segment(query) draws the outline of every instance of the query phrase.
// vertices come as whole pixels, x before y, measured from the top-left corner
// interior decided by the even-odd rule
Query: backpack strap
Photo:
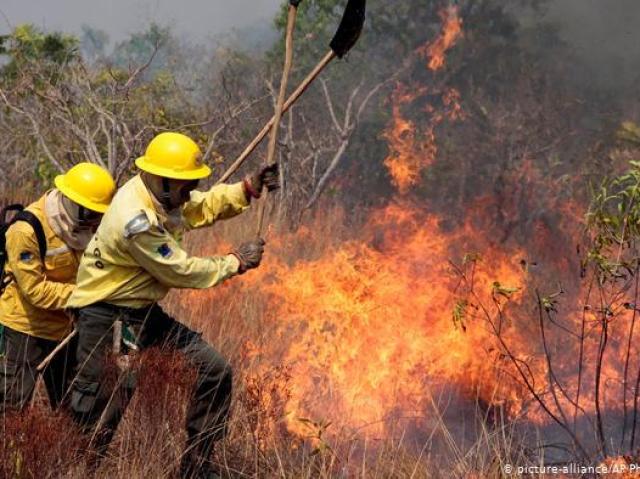
[[[26,210],[22,210],[17,213],[14,218],[12,222],[13,223],[20,221],[28,223],[33,229],[36,235],[37,240],[39,248],[40,257],[43,262],[46,256],[47,248],[47,242],[45,233],[42,224],[38,218],[32,213]]]
[[[6,239],[5,235],[8,229],[15,220],[16,214],[24,210],[24,206],[20,204],[12,204],[5,207],[0,210],[0,295],[3,294],[6,288],[11,281],[10,275],[7,275],[5,271],[5,267],[7,259],[6,254]],[[14,212],[14,215],[8,218],[9,212]]]
[[[2,236],[0,239],[0,252],[2,267],[0,274],[0,295],[2,295],[7,287],[12,281],[12,276],[6,274],[5,268],[6,256],[6,239],[5,235],[9,227],[16,222],[21,221],[28,223],[33,229],[35,233],[39,249],[40,257],[43,263],[45,259],[47,250],[47,241],[43,226],[38,218],[32,213],[24,209],[23,205],[11,205],[0,210],[0,233]],[[8,222],[6,216],[9,211],[13,211],[17,212]]]
[[[20,204],[13,204],[5,207],[0,210],[0,226],[8,226],[13,220],[7,220],[7,214],[10,212],[14,212],[18,213],[24,211],[24,206]]]

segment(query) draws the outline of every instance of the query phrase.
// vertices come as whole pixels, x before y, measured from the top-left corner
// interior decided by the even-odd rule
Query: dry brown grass
[[[174,291],[164,305],[179,319],[202,332],[205,338],[231,360],[235,371],[233,410],[229,435],[215,452],[215,459],[228,478],[397,478],[502,477],[502,464],[526,462],[525,453],[511,426],[505,423],[485,424],[482,410],[468,421],[476,424],[478,433],[474,442],[462,444],[443,418],[443,405],[433,400],[431,430],[419,440],[408,430],[400,427],[383,438],[369,438],[340,431],[337,425],[324,432],[322,424],[310,424],[308,437],[293,436],[285,426],[286,406],[290,373],[286,365],[264,360],[256,351],[265,343],[279,341],[274,324],[265,320],[266,300],[242,280],[234,280],[209,292]],[[94,473],[87,466],[83,450],[86,440],[64,416],[48,414],[40,404],[23,416],[4,419],[0,452],[2,477],[135,478],[175,477],[185,437],[183,427],[189,388],[194,376],[181,357],[155,350],[144,353],[137,364],[141,373],[138,389],[109,451],[109,456]],[[349,235],[342,217],[335,214],[336,222],[322,221],[324,230],[301,236],[303,240],[284,244],[275,241],[266,254],[287,261],[319,255],[327,246],[327,237],[337,242]],[[187,246],[191,251],[209,254],[227,252],[232,244],[252,235],[253,217],[249,214],[216,228],[192,234]],[[263,267],[269,268],[268,258]]]

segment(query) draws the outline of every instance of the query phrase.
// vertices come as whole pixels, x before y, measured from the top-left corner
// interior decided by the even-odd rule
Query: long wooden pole
[[[297,5],[290,3],[285,44],[285,60],[278,99],[276,105],[271,132],[266,161],[268,167],[276,162],[275,158],[279,129],[285,102],[289,76],[291,71],[293,60],[293,37],[295,29],[297,10]],[[263,186],[262,199],[259,206],[258,219],[256,234],[257,239],[261,237],[268,195],[267,189]]]
[[[39,374],[44,370],[55,356],[77,335],[77,331],[75,328],[71,333],[64,338],[51,352],[50,354],[45,357],[41,363],[37,366],[36,370]]]
[[[331,49],[309,75],[303,81],[298,87],[290,96],[284,105],[282,113],[286,113],[291,107],[304,93],[315,80],[337,55]],[[275,121],[275,114],[247,147],[222,176],[217,183],[222,183],[228,180],[240,167],[244,162],[257,147],[267,135],[271,129]]]

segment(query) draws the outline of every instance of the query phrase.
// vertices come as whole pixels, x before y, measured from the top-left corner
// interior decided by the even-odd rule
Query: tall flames
[[[459,15],[458,8],[454,6],[445,9],[440,12],[443,28],[439,36],[432,42],[427,45],[424,49],[429,58],[428,68],[434,71],[439,70],[445,66],[447,51],[453,47],[462,35],[462,21]]]
[[[520,252],[500,253],[469,223],[455,231],[443,232],[438,216],[427,213],[406,194],[421,181],[420,174],[434,162],[437,154],[436,128],[444,122],[464,120],[459,91],[446,87],[435,91],[398,84],[393,95],[392,120],[385,134],[391,152],[384,162],[400,194],[390,205],[373,212],[358,237],[335,247],[328,247],[319,258],[289,265],[276,260],[278,253],[273,254],[265,268],[245,280],[268,297],[269,316],[277,325],[278,345],[258,348],[257,354],[289,366],[290,394],[286,407],[288,429],[304,435],[308,424],[300,417],[329,422],[367,435],[380,436],[396,423],[409,420],[418,427],[434,419],[427,413],[434,395],[448,389],[473,399],[479,396],[487,406],[502,405],[513,407],[521,395],[513,381],[506,380],[492,332],[475,311],[454,312],[461,281],[449,259],[458,257],[462,263],[473,263],[475,293],[487,303],[490,316],[498,315],[501,305],[495,285],[508,285],[514,293],[524,281]],[[456,8],[442,12],[443,30],[436,40],[419,51],[429,57],[429,68],[436,71],[445,65],[445,55],[463,32]],[[425,106],[426,126],[405,118],[404,110],[426,95],[439,98]],[[280,238],[282,250],[298,242],[314,228],[291,238]],[[484,251],[482,260],[471,254],[478,250]]]
[[[470,225],[454,233],[442,233],[437,217],[422,213],[416,205],[400,201],[375,212],[362,233],[367,240],[353,240],[329,250],[319,259],[297,263],[292,267],[272,261],[263,276],[257,275],[252,280],[270,297],[271,315],[278,322],[280,339],[289,346],[280,360],[290,366],[291,384],[288,424],[292,430],[304,433],[305,424],[297,421],[301,416],[321,419],[377,436],[399,420],[410,418],[419,424],[429,420],[431,394],[450,386],[471,398],[479,394],[487,405],[508,404],[518,396],[510,383],[503,381],[499,363],[489,360],[495,350],[491,331],[470,313],[469,324],[458,324],[454,319],[456,277],[449,262],[453,253],[452,244],[458,248],[482,246],[468,243],[474,232]],[[523,278],[518,255],[508,256],[490,252],[475,271],[477,294],[491,304],[497,279],[513,287],[521,286]],[[494,304],[490,314],[498,314]]]
[[[360,237],[327,252],[322,258],[289,268],[280,264],[276,274],[278,280],[265,288],[279,307],[274,314],[282,323],[283,331],[297,330],[298,334],[282,360],[291,365],[292,395],[288,410],[294,413],[288,423],[291,429],[304,434],[305,424],[296,422],[299,415],[324,419],[374,435],[380,435],[396,421],[408,418],[417,423],[427,422],[431,392],[452,384],[468,395],[484,394],[487,404],[507,403],[515,394],[500,380],[499,366],[485,358],[493,348],[491,334],[485,327],[466,330],[453,320],[455,278],[448,261],[455,254],[462,254],[465,243],[474,236],[471,225],[452,234],[441,232],[438,217],[428,214],[406,197],[411,188],[421,182],[420,174],[434,162],[437,154],[436,128],[444,122],[464,120],[459,91],[446,87],[434,92],[422,86],[398,84],[392,96],[392,120],[384,135],[388,142],[390,153],[385,164],[401,196],[387,207],[373,212]],[[461,22],[455,7],[442,12],[443,27],[439,37],[418,52],[429,57],[429,68],[434,71],[444,68],[446,53],[462,35]],[[518,285],[523,281],[517,258],[501,255],[490,260],[500,265],[499,271],[477,270],[475,278],[485,299],[491,298],[496,277],[509,284]],[[439,98],[439,103],[427,102],[420,126],[405,116],[404,110],[426,95]]]
[[[573,410],[576,399],[583,414],[594,414],[593,387],[600,373],[605,407],[617,409],[625,354],[622,338],[633,320],[631,312],[608,328],[609,349],[604,359],[597,359],[601,337],[589,335],[600,322],[599,308],[580,299],[586,297],[576,281],[562,312],[565,330],[584,332],[583,352],[576,347],[575,334],[563,332],[536,306],[534,290],[547,294],[559,283],[553,272],[537,277],[536,265],[529,262],[527,246],[513,247],[497,243],[484,215],[492,199],[478,201],[478,208],[457,226],[442,227],[444,217],[430,212],[410,193],[437,158],[437,126],[465,120],[459,92],[447,86],[427,88],[397,84],[392,97],[392,118],[384,134],[390,152],[384,163],[399,193],[386,207],[372,211],[367,223],[342,244],[329,243],[318,252],[297,254],[309,244],[331,236],[322,232],[328,222],[323,214],[297,232],[270,239],[270,252],[263,267],[242,278],[239,288],[257,294],[265,304],[258,316],[270,327],[267,340],[248,339],[245,346],[255,360],[250,381],[258,383],[271,366],[286,367],[287,394],[281,396],[288,430],[305,437],[310,420],[379,438],[397,424],[410,422],[414,428],[428,427],[434,420],[432,409],[434,398],[447,391],[490,409],[497,407],[514,417],[520,414],[541,425],[550,421],[549,415],[532,406],[534,394],[542,397],[557,418]],[[443,30],[436,40],[419,51],[428,57],[430,70],[444,68],[446,53],[463,33],[456,8],[443,12]],[[543,221],[537,219],[530,245],[543,254],[554,255],[558,272],[568,273],[567,252],[556,250],[557,234]],[[536,193],[537,170],[525,160],[514,182]],[[564,205],[559,222],[576,223],[578,207]],[[539,321],[548,331],[546,356],[540,343]],[[426,104],[417,120],[408,119],[410,107]],[[564,388],[548,388],[551,375],[562,379]],[[638,346],[632,345],[632,370],[637,370]],[[524,381],[518,375],[518,365],[526,364]],[[624,297],[609,308],[623,309]],[[576,359],[583,353],[583,365],[576,366]],[[553,358],[553,369],[545,357]],[[601,363],[600,372],[592,366]]]
[[[412,187],[420,182],[420,174],[434,162],[438,151],[435,130],[445,120],[455,121],[465,118],[459,102],[460,94],[456,89],[445,87],[432,91],[423,86],[417,87],[398,84],[393,95],[393,122],[384,135],[389,145],[390,152],[385,162],[394,183],[401,193],[405,193]],[[428,67],[435,72],[445,67],[446,52],[455,45],[462,34],[462,23],[455,6],[441,12],[443,24],[442,31],[435,40],[418,50],[418,54],[426,56],[429,60]],[[428,93],[433,97],[440,96],[442,104],[440,108],[429,102],[422,113],[427,115],[427,126],[418,131],[414,122],[408,119],[402,112],[403,107],[411,104],[418,98],[423,97]]]

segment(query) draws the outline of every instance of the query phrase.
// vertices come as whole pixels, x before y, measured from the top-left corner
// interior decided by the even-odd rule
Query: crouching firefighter
[[[71,320],[63,310],[73,290],[81,255],[98,225],[115,192],[115,182],[107,171],[94,164],[81,163],[55,179],[56,188],[50,191],[25,209],[15,204],[7,209],[19,211],[9,223],[0,228],[0,258],[3,264],[2,285],[3,292],[0,298],[0,323],[4,329],[4,360],[0,367],[0,395],[4,410],[22,410],[31,400],[38,376],[37,367],[71,330]],[[62,404],[74,367],[75,351],[71,343],[58,353],[42,372],[50,404],[54,409]]]
[[[232,371],[226,360],[196,333],[164,312],[157,302],[163,299],[171,288],[209,288],[259,265],[262,258],[264,241],[249,241],[225,256],[191,257],[181,246],[180,241],[184,230],[203,227],[239,214],[248,208],[252,198],[257,198],[263,187],[273,190],[279,187],[277,167],[265,168],[236,184],[214,186],[207,191],[196,191],[199,181],[211,175],[211,169],[202,163],[201,151],[195,142],[181,134],[169,132],[156,136],[136,163],[141,172],[130,180],[119,190],[82,259],[78,277],[78,284],[67,305],[76,311],[78,336],[77,360],[78,374],[72,386],[71,408],[74,416],[87,432],[93,431],[98,460],[104,453],[134,391],[135,379],[131,371],[115,383],[105,379],[105,361],[113,341],[114,322],[121,321],[135,336],[135,344],[140,351],[153,345],[180,351],[198,373],[187,413],[187,443],[181,466],[182,477],[218,477],[209,459],[214,442],[222,438],[225,432],[232,387]]]

